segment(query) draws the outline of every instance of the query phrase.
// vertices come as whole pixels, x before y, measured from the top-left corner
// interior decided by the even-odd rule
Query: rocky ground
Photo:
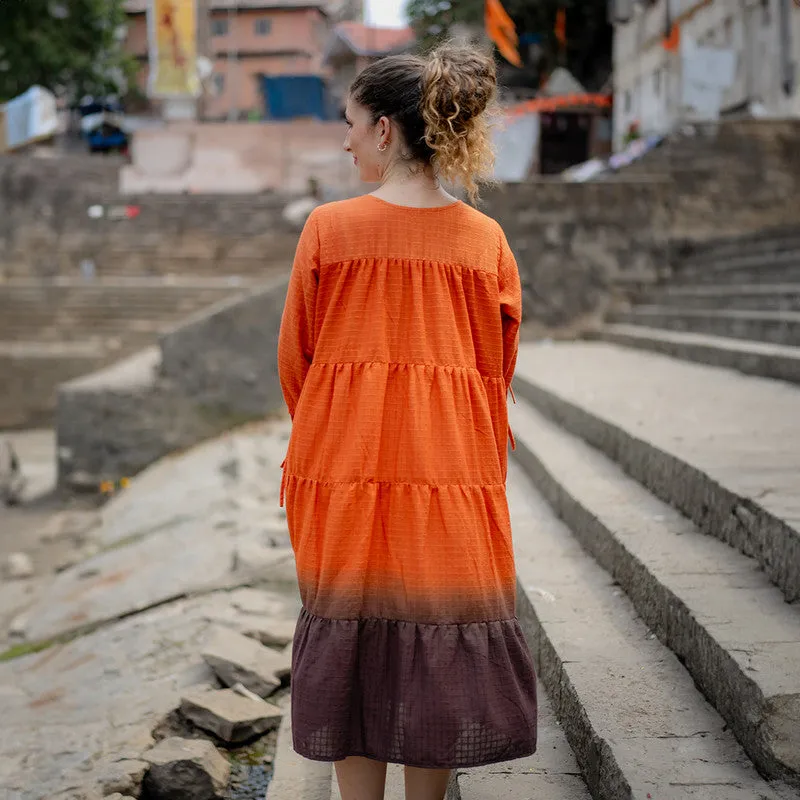
[[[262,798],[271,770],[277,728],[286,706],[289,676],[289,643],[299,606],[292,555],[283,512],[278,506],[280,471],[289,433],[288,422],[250,426],[154,465],[100,508],[93,501],[65,506],[48,495],[44,454],[53,452],[44,435],[35,447],[20,447],[23,468],[37,476],[22,507],[0,511],[0,703],[4,711],[0,737],[0,797],[10,800],[188,797]]]

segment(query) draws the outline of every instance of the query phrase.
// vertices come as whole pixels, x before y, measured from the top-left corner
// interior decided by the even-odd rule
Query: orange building
[[[200,39],[198,51],[208,55],[214,65],[203,105],[203,117],[207,119],[243,119],[253,115],[264,116],[264,103],[261,90],[261,75],[326,75],[323,58],[330,35],[331,25],[327,11],[328,3],[302,0],[211,0],[208,24],[199,23]],[[127,0],[128,29],[126,47],[142,64],[137,81],[142,91],[146,91],[148,74],[147,0]]]

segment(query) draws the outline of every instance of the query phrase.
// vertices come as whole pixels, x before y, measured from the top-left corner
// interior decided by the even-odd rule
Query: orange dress
[[[353,755],[419,767],[446,768],[475,766],[530,755],[536,747],[536,695],[534,669],[515,614],[516,577],[505,485],[507,466],[507,396],[516,360],[521,309],[520,279],[514,258],[499,224],[462,202],[426,210],[397,206],[369,195],[316,208],[302,232],[290,281],[279,341],[279,378],[293,424],[282,484],[303,606],[294,641],[292,711],[295,749],[308,759],[334,761]]]

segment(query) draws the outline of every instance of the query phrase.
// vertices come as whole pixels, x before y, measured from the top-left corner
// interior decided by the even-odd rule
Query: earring
[[[387,142],[382,142],[384,143],[379,144],[377,149],[381,152],[382,152],[386,151],[388,144]]]

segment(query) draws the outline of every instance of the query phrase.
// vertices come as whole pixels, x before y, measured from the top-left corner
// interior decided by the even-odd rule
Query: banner
[[[197,68],[197,24],[195,0],[150,0],[148,11],[149,43],[149,74],[148,95],[158,98],[197,97],[201,92],[201,84]]]
[[[0,152],[17,148],[50,137],[58,131],[58,120],[55,96],[50,91],[38,86],[33,86],[23,94],[5,103],[0,121],[4,127],[0,136]]]

